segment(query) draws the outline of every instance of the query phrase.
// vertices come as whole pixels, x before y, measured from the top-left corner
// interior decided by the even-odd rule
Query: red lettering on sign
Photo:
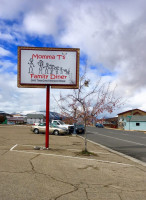
[[[43,75],[30,74],[31,78],[38,79],[47,79],[48,77],[48,75],[42,74]]]
[[[66,79],[67,77],[68,76],[62,75],[58,75],[50,74],[50,79]]]
[[[32,54],[32,60],[33,58],[42,59],[55,59],[55,55],[44,55]]]

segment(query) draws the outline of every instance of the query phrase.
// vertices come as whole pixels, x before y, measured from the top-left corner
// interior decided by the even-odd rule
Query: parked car
[[[67,128],[61,128],[55,125],[51,124],[49,124],[49,134],[59,135],[64,134],[68,134],[69,132]],[[31,126],[31,132],[32,130],[35,134],[44,133],[45,133],[46,129],[46,123],[40,123],[39,125],[35,125]]]
[[[41,123],[36,123],[36,122],[32,125],[39,125]]]
[[[79,134],[84,134],[85,130],[85,126],[82,124],[76,124],[75,129],[76,129],[76,133]]]
[[[99,128],[104,128],[103,124],[98,123],[97,122],[95,126]]]
[[[52,124],[61,128],[67,128],[69,131],[69,133],[73,133],[74,129],[74,125],[66,124],[62,121],[60,120],[52,120],[51,122]]]

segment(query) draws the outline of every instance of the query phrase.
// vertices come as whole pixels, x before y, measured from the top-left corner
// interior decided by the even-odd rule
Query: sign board
[[[80,49],[74,48],[52,48],[32,47],[18,47],[18,87],[44,87],[48,85],[49,85],[53,88],[78,88],[79,84],[79,59]]]

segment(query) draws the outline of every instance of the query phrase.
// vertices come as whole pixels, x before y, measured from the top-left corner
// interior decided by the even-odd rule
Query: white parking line
[[[13,146],[10,150],[11,151],[17,146],[19,145],[17,144]]]
[[[120,140],[126,142],[135,144],[143,146],[146,146],[145,144],[143,144],[131,141],[118,138],[114,137],[101,134],[100,134],[96,132],[89,132],[91,133],[105,137],[112,138],[116,140]]]
[[[14,150],[15,147],[19,145],[17,144],[15,145],[9,150],[15,152],[30,154],[41,155],[49,156],[60,157],[66,158],[77,159],[83,160],[94,161],[105,163],[112,164],[114,164],[126,166],[135,166],[133,165],[124,163],[116,162],[101,160],[94,159],[90,159],[79,157],[70,156],[66,156],[54,154],[49,154],[43,153],[31,152],[18,150]],[[23,146],[28,146],[28,145],[20,145]],[[30,146],[32,145],[29,145],[29,147]]]

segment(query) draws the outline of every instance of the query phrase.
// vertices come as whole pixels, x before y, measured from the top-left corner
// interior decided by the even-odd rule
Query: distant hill
[[[17,115],[15,114],[19,115],[19,114],[23,116],[26,116],[28,114],[41,114],[45,116],[46,116],[46,111],[28,111],[18,112],[14,112],[10,114],[3,112],[5,111],[0,111],[0,115]],[[50,110],[50,117],[49,115],[50,119],[58,119],[56,120],[62,119],[62,115],[56,112],[51,112]]]
[[[50,113],[49,118],[52,119],[58,119],[56,120],[62,119],[62,115],[56,112],[51,112],[50,110],[49,115]],[[46,111],[37,111],[29,113],[30,114],[43,114],[46,118]]]
[[[60,114],[56,112],[50,112],[52,111],[49,112],[50,116],[49,114],[50,119],[61,119],[62,118],[61,114]],[[46,111],[38,111],[31,114],[44,114],[42,115],[46,116]]]
[[[0,115],[3,116],[12,116],[12,115],[3,111],[0,111]]]
[[[4,111],[0,111],[0,114],[6,113]]]

